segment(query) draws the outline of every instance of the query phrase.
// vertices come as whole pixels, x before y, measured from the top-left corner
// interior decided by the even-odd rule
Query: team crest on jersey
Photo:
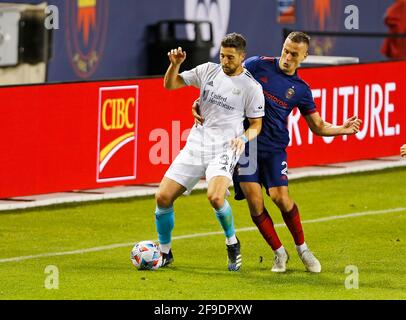
[[[241,90],[236,88],[232,90],[232,93],[235,95],[240,95],[241,94]]]
[[[97,69],[100,63],[104,49],[108,25],[108,10],[109,0],[68,0],[66,4],[67,25],[66,30],[67,48],[71,64],[76,74],[81,78],[88,78],[92,76]]]
[[[289,88],[286,93],[286,97],[287,99],[291,99],[293,98],[295,94],[295,90],[293,88]]]

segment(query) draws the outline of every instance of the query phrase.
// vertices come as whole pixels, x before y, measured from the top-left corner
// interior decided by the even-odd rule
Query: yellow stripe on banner
[[[112,150],[119,144],[125,140],[131,137],[133,137],[135,136],[134,132],[130,132],[132,133],[128,133],[116,139],[105,147],[101,152],[100,155],[100,163],[103,162],[103,161],[110,152]]]
[[[81,8],[92,7],[96,7],[96,1],[98,0],[78,0],[78,7]]]

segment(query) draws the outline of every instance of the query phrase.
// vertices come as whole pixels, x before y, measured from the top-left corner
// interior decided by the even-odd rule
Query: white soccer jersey
[[[186,71],[180,74],[186,85],[194,86],[200,89],[200,113],[205,120],[203,126],[193,127],[189,136],[187,143],[187,147],[196,151],[213,151],[213,148],[217,148],[223,146],[244,133],[244,128],[243,124],[245,117],[252,118],[259,118],[265,116],[265,101],[261,85],[260,85],[245,68],[243,73],[237,76],[230,77],[223,72],[221,65],[213,63],[207,63],[199,66],[189,71]]]

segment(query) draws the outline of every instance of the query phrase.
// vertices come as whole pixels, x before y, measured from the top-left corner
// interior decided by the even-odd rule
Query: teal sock
[[[174,210],[173,206],[169,208],[160,208],[157,206],[155,214],[156,220],[156,227],[158,234],[160,244],[167,244],[171,243],[171,234],[174,227]]]
[[[234,221],[233,217],[232,210],[227,200],[226,199],[223,208],[216,210],[216,216],[220,223],[224,231],[227,238],[230,238],[235,235]]]

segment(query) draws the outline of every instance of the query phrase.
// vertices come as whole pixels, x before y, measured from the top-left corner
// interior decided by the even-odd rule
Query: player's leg
[[[165,266],[169,264],[173,261],[173,257],[171,247],[171,237],[174,226],[174,203],[177,198],[186,192],[190,193],[204,172],[204,166],[196,164],[192,154],[183,149],[166,173],[155,196],[157,205],[155,215],[156,227],[159,238],[160,246],[163,256],[163,261],[162,266]]]
[[[240,249],[240,243],[236,236],[233,213],[230,205],[226,199],[225,200],[226,192],[231,182],[230,178],[222,176],[218,176],[210,179],[208,189],[208,198],[216,214],[216,216],[224,232],[226,239],[226,243],[228,254],[228,267],[229,271],[237,271],[241,268],[242,260]]]
[[[246,198],[250,211],[251,216],[253,221],[259,230],[265,240],[275,253],[275,260],[272,269],[273,272],[285,272],[289,257],[279,238],[275,229],[274,224],[265,206],[263,196],[261,184],[265,175],[268,175],[266,168],[272,164],[266,156],[253,153],[250,157],[246,150],[246,159],[242,158],[233,177],[235,193],[235,200],[241,200]]]
[[[287,174],[288,170],[287,156],[285,150],[271,154],[273,167],[269,168],[265,184],[268,191],[268,194],[279,209],[286,224],[295,242],[297,251],[307,269],[312,272],[320,272],[321,268],[319,262],[309,250],[305,242],[304,234],[300,216],[299,210],[293,199],[289,196],[288,182],[288,178]]]
[[[160,245],[160,249],[163,255],[163,259],[162,266],[166,266],[173,262],[173,257],[171,249],[171,239],[174,226],[174,218],[175,214],[173,205],[176,199],[186,191],[186,188],[178,183],[166,177],[164,177],[155,196],[156,202],[155,221]]]
[[[247,201],[250,211],[251,217],[256,226],[257,226],[263,237],[270,246],[273,251],[277,252],[283,246],[276,232],[273,221],[265,207],[264,202],[261,185],[259,183],[251,182],[243,182],[239,184],[243,191]]]
[[[226,237],[226,243],[228,254],[228,267],[229,271],[237,271],[241,268],[242,260],[240,249],[240,243],[236,236],[234,223],[234,219],[231,207],[226,198],[226,193],[231,183],[232,179],[231,175],[238,159],[232,150],[226,150],[224,153],[219,155],[209,163],[206,173],[206,178],[209,183],[207,195],[208,199],[216,214],[216,216],[223,230]]]
[[[295,242],[297,251],[307,270],[311,272],[317,273],[321,272],[321,266],[319,261],[309,249],[305,241],[303,229],[300,216],[299,210],[293,199],[289,198],[288,187],[275,187],[269,189],[269,194],[272,199],[279,208],[282,214],[284,220],[289,230],[292,235]]]
[[[305,242],[303,228],[301,222],[299,210],[297,206],[293,200],[289,195],[288,186],[281,186],[269,188],[268,192],[270,197],[275,204],[279,209],[286,224],[295,242],[296,246],[302,246]]]
[[[229,188],[230,182],[229,178],[222,176],[218,176],[212,178],[209,182],[208,187],[207,196],[210,203],[216,213],[216,216],[222,227],[224,231],[226,237],[226,241],[227,245],[231,245],[237,243],[237,240],[235,234],[234,220],[233,217],[232,210],[228,202],[225,198],[226,196],[226,192]]]

